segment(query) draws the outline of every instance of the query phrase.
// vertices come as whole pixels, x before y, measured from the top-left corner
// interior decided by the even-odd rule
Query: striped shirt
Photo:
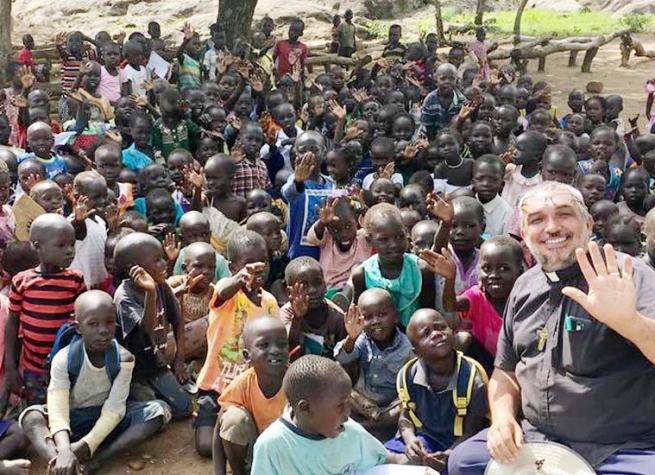
[[[66,269],[57,274],[43,275],[35,269],[30,269],[17,274],[12,280],[10,295],[10,311],[17,314],[19,325],[18,337],[22,339],[22,350],[19,365],[20,370],[26,369],[37,372],[45,372],[44,364],[54,342],[58,330],[61,325],[73,319],[74,303],[77,297],[86,290],[82,273],[76,270]]]
[[[201,67],[199,62],[185,53],[183,56],[183,61],[180,65],[177,83],[179,91],[191,88],[198,88],[200,85]]]
[[[73,55],[69,55],[62,61],[61,72],[61,79],[62,89],[65,91],[70,91],[75,81],[83,63],[85,63],[95,58],[91,56],[88,52],[83,52],[81,59]]]

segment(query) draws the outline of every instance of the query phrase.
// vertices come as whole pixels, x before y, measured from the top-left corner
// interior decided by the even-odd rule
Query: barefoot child
[[[190,415],[192,408],[191,398],[182,388],[181,384],[186,382],[184,335],[184,328],[178,304],[170,288],[166,283],[166,263],[162,246],[155,238],[147,234],[136,232],[123,237],[116,245],[114,255],[116,270],[125,279],[115,292],[114,299],[117,315],[117,338],[135,357],[135,365],[130,392],[131,399],[137,401],[164,400],[171,408],[173,417],[182,418]],[[176,343],[176,353],[170,369],[166,356],[167,338],[169,326],[173,327]]]
[[[259,437],[255,445],[252,470],[253,474],[301,473],[305,475],[323,475],[327,473],[357,473],[388,462],[400,461],[401,457],[386,452],[382,444],[357,423],[349,419],[350,411],[348,402],[352,385],[347,374],[338,363],[316,355],[307,355],[292,364],[284,377],[283,389],[290,408]]]
[[[219,463],[221,448],[234,475],[246,475],[252,463],[252,450],[258,436],[282,414],[287,401],[281,386],[287,369],[289,348],[285,327],[276,316],[261,316],[246,323],[243,333],[244,355],[252,366],[234,379],[227,387],[220,397],[221,413],[215,429],[214,450],[213,454],[215,471],[215,475],[222,475],[226,473],[224,463]]]
[[[395,382],[397,373],[413,354],[411,345],[406,335],[397,328],[398,315],[390,294],[385,289],[373,288],[365,291],[360,295],[357,305],[351,304],[347,314],[345,323],[348,336],[335,346],[334,355],[335,359],[344,366],[355,362],[359,368],[359,377],[354,387],[351,403],[353,412],[363,420],[362,425],[369,430],[379,434],[391,430],[395,432],[400,413]]]
[[[17,274],[12,280],[10,295],[9,319],[7,323],[5,361],[6,374],[5,379],[8,390],[15,394],[21,394],[21,388],[26,387],[23,396],[27,405],[45,403],[47,372],[44,368],[46,358],[52,347],[59,326],[72,320],[73,304],[76,298],[86,290],[81,272],[68,269],[74,258],[75,250],[75,232],[72,225],[62,216],[57,214],[44,214],[35,219],[30,228],[30,239],[39,256],[40,266]],[[41,302],[37,310],[25,303],[36,298]],[[23,336],[19,345],[19,335]]]
[[[403,406],[398,426],[400,435],[385,444],[386,448],[393,452],[406,454],[410,463],[425,465],[439,471],[444,470],[453,446],[478,432],[488,425],[488,406],[486,394],[487,376],[482,368],[474,361],[455,351],[453,332],[446,321],[435,309],[421,309],[413,314],[407,328],[407,334],[418,356],[403,367],[398,374],[398,394]],[[459,384],[463,380],[465,385]]]
[[[198,414],[194,422],[196,451],[203,457],[212,457],[212,436],[219,412],[218,399],[230,382],[247,368],[247,362],[242,354],[241,336],[247,321],[263,315],[278,315],[279,311],[275,297],[261,288],[266,278],[268,253],[264,239],[250,230],[231,237],[227,247],[227,255],[233,276],[219,280],[214,289],[214,293],[209,305],[208,356],[198,377],[197,383],[200,390],[198,396]]]
[[[110,296],[104,292],[93,290],[80,296],[75,303],[75,313],[77,333],[53,358],[46,406],[30,406],[21,416],[21,423],[38,454],[49,462],[54,473],[76,473],[75,469],[97,470],[120,451],[133,447],[162,429],[170,419],[170,408],[162,401],[133,402],[127,400],[134,363],[134,356],[116,342],[114,335],[116,324],[116,310]]]

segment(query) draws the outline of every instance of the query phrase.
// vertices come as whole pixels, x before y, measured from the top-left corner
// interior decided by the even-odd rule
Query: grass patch
[[[605,13],[595,12],[584,9],[577,12],[561,12],[553,10],[536,8],[531,8],[524,11],[521,24],[521,34],[528,36],[555,36],[559,37],[574,36],[594,36],[609,33],[634,24],[633,16],[631,15],[618,19]],[[512,34],[516,11],[499,11],[486,13],[484,17],[485,22],[492,21],[491,29],[494,34],[503,35]],[[644,32],[655,32],[655,15],[641,15],[639,23]],[[449,22],[456,24],[467,24],[473,22],[473,15],[462,13],[450,16]]]

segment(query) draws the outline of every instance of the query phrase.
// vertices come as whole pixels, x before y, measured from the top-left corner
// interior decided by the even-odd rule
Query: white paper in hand
[[[404,465],[387,464],[376,466],[366,471],[358,471],[356,475],[420,475],[433,474],[438,473],[423,466],[412,466]]]
[[[170,64],[159,55],[155,52],[153,50],[150,55],[148,64],[146,66],[149,70],[154,71],[157,76],[162,79],[165,79],[167,74],[169,70]]]

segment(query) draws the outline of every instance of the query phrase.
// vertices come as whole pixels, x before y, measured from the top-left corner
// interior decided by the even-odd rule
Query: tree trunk
[[[6,80],[5,75],[6,67],[12,55],[11,36],[11,14],[12,0],[0,0],[0,85],[4,85]]]
[[[520,42],[520,29],[522,17],[523,12],[527,4],[528,0],[521,0],[517,12],[515,19],[514,26],[514,45],[517,46]]]
[[[441,41],[445,41],[444,29],[442,15],[441,4],[441,0],[434,0],[436,26],[438,39]]]
[[[474,23],[478,26],[482,26],[483,22],[484,8],[485,10],[486,4],[486,0],[478,0],[477,3],[476,13]]]
[[[251,24],[257,0],[219,0],[217,23],[225,33],[227,45],[231,49],[236,43],[239,38],[249,42],[251,34]]]

